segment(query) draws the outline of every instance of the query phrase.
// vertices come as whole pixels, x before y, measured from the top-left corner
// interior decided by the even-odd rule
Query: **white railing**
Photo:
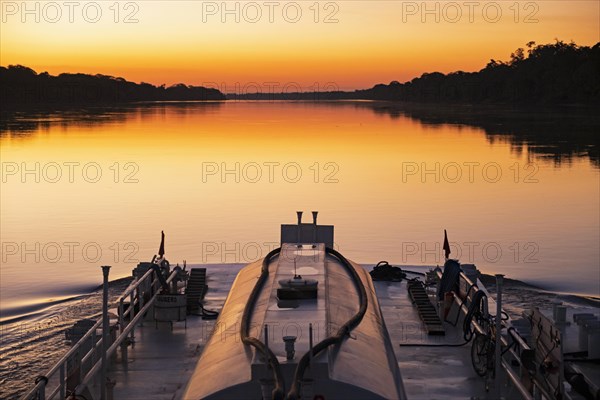
[[[136,284],[134,288],[129,287],[136,292],[135,300],[141,307],[136,315],[134,309],[135,305],[130,303],[128,314],[132,316],[128,323],[124,322],[120,327],[120,331],[119,335],[106,351],[106,359],[110,358],[115,352],[117,347],[121,346],[123,351],[122,356],[122,361],[127,363],[127,344],[126,340],[131,333],[132,337],[136,326],[153,305],[156,298],[160,292],[158,289],[159,283],[159,279],[154,279],[151,283],[151,287],[154,288],[154,293],[147,303],[143,304],[143,291],[136,289],[142,284],[142,280],[149,276],[147,272]],[[92,383],[96,376],[102,370],[102,361],[98,360],[95,364],[85,376],[82,381],[75,389],[74,394],[79,396]],[[179,273],[177,269],[172,271],[166,281],[169,285]],[[126,292],[119,301],[120,305],[127,294]],[[101,385],[106,383],[100,382]]]
[[[103,334],[96,333],[102,326],[103,321],[101,317],[76,344],[51,368],[43,375],[36,378],[35,386],[20,398],[23,400],[51,400],[56,398],[64,400],[73,393],[68,393],[68,380],[74,376],[67,376],[70,372],[79,370],[78,376],[75,377],[77,384],[74,390],[75,394],[80,394],[93,380],[102,367]],[[149,269],[144,275],[129,286],[117,300],[119,315],[119,334],[106,350],[106,359],[113,355],[117,347],[121,346],[122,361],[127,363],[127,348],[130,342],[127,338],[130,334],[133,340],[135,325],[141,322],[143,317],[150,309],[160,291],[160,283],[158,278],[154,277],[154,269]],[[173,270],[167,280],[167,285],[177,276],[178,270]],[[86,351],[85,346],[88,339],[92,342],[91,347],[84,355],[80,354]],[[151,291],[152,295],[145,303],[147,291]],[[130,303],[126,311],[124,301],[129,298]],[[69,362],[75,362],[70,371],[67,370]],[[135,307],[139,307],[139,312],[135,312]],[[93,365],[89,369],[85,367],[89,364]]]
[[[36,378],[36,385],[20,399],[22,400],[39,399],[53,399],[57,394],[61,400],[66,398],[67,363],[74,357],[80,369],[80,375],[83,370],[81,367],[90,357],[94,357],[94,354],[97,348],[101,343],[102,339],[96,342],[97,329],[101,327],[102,323],[101,317],[78,342],[51,368],[47,371],[45,375]],[[57,371],[59,374],[59,382],[52,392],[46,396],[47,386],[50,380],[54,378]],[[77,356],[81,351],[86,341],[91,339],[92,343],[92,348],[81,358]]]

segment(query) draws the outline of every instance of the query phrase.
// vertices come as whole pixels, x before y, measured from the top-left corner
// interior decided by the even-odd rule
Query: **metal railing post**
[[[502,316],[502,296],[503,274],[496,274],[496,306],[495,329],[496,332],[495,337],[495,383],[496,395],[499,400],[501,398],[502,386],[501,378],[502,372],[501,332]]]
[[[96,331],[94,328],[91,336],[93,344],[92,347],[92,351],[91,355],[92,365],[94,365],[96,361],[96,352],[97,344]],[[85,376],[84,374],[82,377],[83,380],[83,376]],[[83,356],[82,359],[83,361]]]
[[[121,344],[121,360],[122,364],[126,367],[128,363],[128,345],[126,341],[123,341]]]
[[[38,399],[40,400],[44,400],[46,399],[45,390],[47,388],[45,388],[47,381],[45,378],[42,378],[40,387],[38,391]]]
[[[137,287],[135,290],[130,293],[130,315],[129,313],[130,319],[130,324],[131,322],[135,316],[135,301],[134,292],[136,292],[138,291]],[[131,330],[131,337],[133,340],[134,335],[134,331],[135,327]]]
[[[86,372],[83,366],[90,357],[94,357],[95,348],[91,349],[83,358],[81,355],[83,344],[91,338],[95,342],[95,337],[96,329],[101,328],[102,318],[99,319],[78,342],[58,361],[43,375],[36,378],[34,387],[21,397],[22,400],[38,400],[47,398],[54,398],[60,394],[61,386],[58,380],[61,373],[61,368],[65,368],[64,374],[66,379],[62,379],[65,383],[66,390],[73,390],[68,385],[68,378],[66,376],[69,372],[67,369],[69,359],[75,359],[75,363],[79,363],[80,377],[79,383],[82,382]],[[54,377],[56,377],[56,386],[52,392],[46,395],[48,380]],[[96,365],[94,360],[92,365]]]
[[[152,295],[152,296],[146,303],[142,309],[140,309],[134,319],[130,321],[124,331],[109,345],[106,351],[103,355],[106,357],[109,355],[113,355],[121,344],[121,342],[127,338],[134,327],[141,319],[145,313],[149,311],[150,307],[152,307],[155,300],[158,295],[158,291]],[[102,362],[98,362],[87,372],[85,377],[75,390],[75,395],[81,395],[85,389],[96,378],[97,374],[102,372]],[[176,276],[175,270],[167,279],[167,283],[170,283]],[[108,392],[107,385],[112,383],[107,379],[105,383],[104,387]]]
[[[121,298],[119,302],[119,333],[122,333],[125,327],[124,309],[123,302],[123,298]],[[123,364],[127,366],[128,358],[128,351],[127,347],[128,347],[126,342],[123,342],[121,346],[121,359]]]
[[[142,309],[144,305],[144,294],[146,293],[138,288],[138,300],[140,309]],[[140,326],[143,326],[143,319],[141,319],[140,322]]]
[[[61,363],[60,370],[60,374],[59,372],[60,378],[60,384],[59,395],[61,400],[64,400],[66,396],[65,377],[65,363]]]
[[[102,328],[102,358],[101,379],[100,383],[101,393],[101,399],[106,400],[106,391],[107,369],[107,351],[109,347],[108,340],[109,342],[109,333],[110,327],[109,327],[108,304],[108,281],[110,266],[102,266],[103,276],[103,298],[102,321],[103,319]]]
[[[82,380],[84,376],[84,372],[83,371],[84,367],[83,362],[83,357],[81,353],[77,352],[75,356],[76,363],[75,370],[78,371],[77,384],[79,384]],[[92,352],[94,349],[93,344],[91,350]]]
[[[122,297],[119,301],[118,311],[119,313],[119,331],[122,332],[124,328],[125,324],[124,311],[123,299]]]

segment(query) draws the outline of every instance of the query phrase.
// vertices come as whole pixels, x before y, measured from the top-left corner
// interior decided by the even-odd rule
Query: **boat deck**
[[[430,347],[448,344],[464,344],[462,329],[458,329],[444,321],[444,327],[446,332],[444,336],[428,335],[420,318],[408,295],[406,281],[398,282],[379,282],[374,282],[382,311],[390,337],[395,346],[395,352],[401,371],[408,399],[442,399],[486,398],[485,381],[475,373],[471,365],[470,345],[459,347]],[[458,327],[463,325],[459,322]]]
[[[400,368],[407,396],[411,399],[437,399],[492,398],[492,393],[486,393],[484,380],[475,374],[470,362],[470,345],[458,347],[399,346],[409,344],[452,344],[463,343],[462,331],[445,322],[446,336],[428,336],[415,308],[408,295],[406,281],[402,282],[375,282],[375,288]],[[148,321],[135,330],[135,346],[129,349],[129,359],[125,366],[120,360],[120,353],[109,374],[109,378],[115,382],[114,399],[149,400],[159,399],[170,400],[181,399],[204,346],[215,327],[215,321],[207,321],[198,316],[188,316],[186,329],[184,322],[175,322],[171,331],[171,324]],[[240,264],[201,265],[206,268],[209,289],[205,299],[205,308],[218,310],[222,307],[236,275],[244,265]],[[237,335],[238,328],[229,328],[226,333],[216,329],[217,334]],[[510,391],[504,395],[510,397]]]
[[[172,329],[170,323],[148,321],[135,330],[135,346],[128,351],[128,362],[125,366],[120,361],[120,352],[116,363],[114,363],[109,374],[110,379],[115,382],[114,391],[114,399],[143,400],[168,400],[183,399],[183,394],[205,344],[214,330],[216,320],[204,320],[199,316],[189,315],[186,322],[174,322]],[[221,310],[233,281],[244,264],[219,264],[217,265],[201,265],[207,269],[207,283],[209,287],[204,303],[206,309]],[[226,334],[234,334],[233,331]]]

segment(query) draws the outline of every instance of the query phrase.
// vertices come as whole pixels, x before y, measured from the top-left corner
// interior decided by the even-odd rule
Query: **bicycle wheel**
[[[484,335],[476,334],[473,340],[471,350],[471,358],[473,367],[476,373],[481,377],[486,376],[489,366],[490,345],[490,341],[489,337]]]

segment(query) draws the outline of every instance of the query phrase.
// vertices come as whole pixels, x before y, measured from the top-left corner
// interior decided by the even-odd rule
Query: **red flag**
[[[445,257],[447,260],[451,252],[450,247],[447,236],[446,230],[444,230],[444,241],[443,248],[445,253]]]

